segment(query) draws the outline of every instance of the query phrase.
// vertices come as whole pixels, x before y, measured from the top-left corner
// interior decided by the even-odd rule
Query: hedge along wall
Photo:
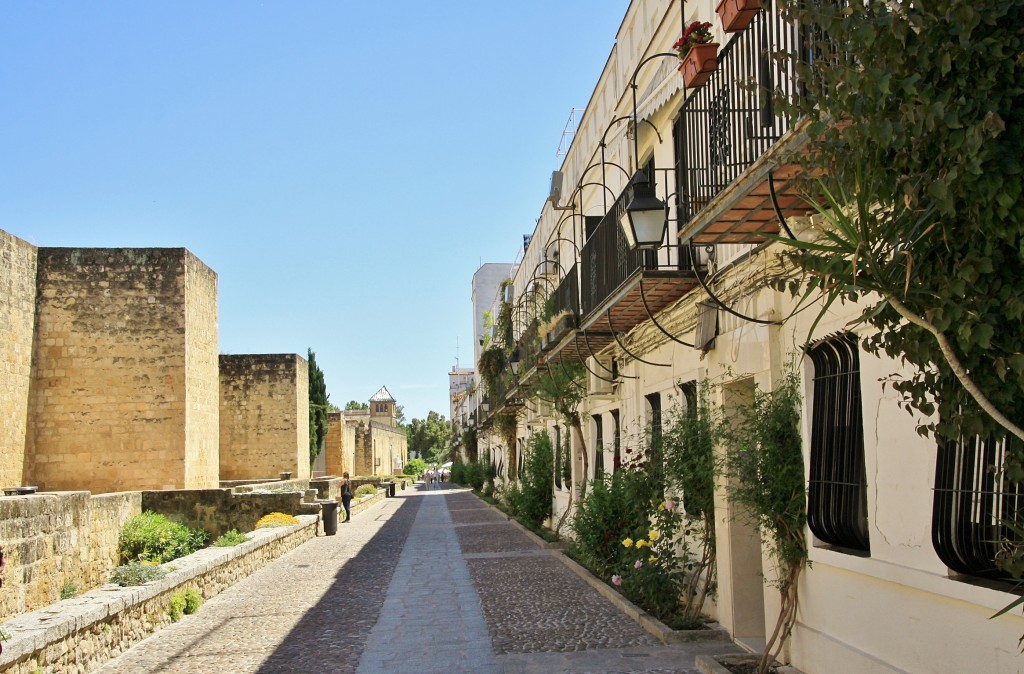
[[[80,591],[106,583],[118,561],[117,546],[120,529],[129,518],[141,512],[142,496],[140,492],[121,492],[94,496],[87,492],[56,492],[29,496],[0,496],[0,546],[7,558],[3,572],[3,589],[0,593],[0,620],[59,601],[62,588],[71,583]]]

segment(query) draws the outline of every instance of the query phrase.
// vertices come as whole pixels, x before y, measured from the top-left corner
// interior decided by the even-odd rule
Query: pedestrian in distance
[[[351,489],[351,480],[348,472],[344,472],[342,477],[341,494],[342,502],[345,513],[345,522],[348,523],[351,521],[351,513],[350,506],[353,495]]]

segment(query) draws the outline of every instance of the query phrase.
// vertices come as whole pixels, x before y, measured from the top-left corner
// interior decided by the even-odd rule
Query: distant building
[[[369,399],[369,409],[337,411],[328,413],[328,431],[325,442],[325,465],[327,474],[340,475],[344,472],[362,476],[401,474],[408,459],[407,438],[404,429],[398,426],[396,416],[396,401],[384,386]]]

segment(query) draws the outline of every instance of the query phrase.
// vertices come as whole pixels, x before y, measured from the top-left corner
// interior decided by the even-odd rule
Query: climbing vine
[[[755,388],[750,404],[739,405],[727,415],[719,415],[715,435],[725,450],[724,466],[728,497],[747,513],[760,533],[776,566],[775,585],[780,594],[781,608],[775,627],[759,663],[759,673],[764,674],[788,639],[796,620],[799,577],[807,563],[808,553],[805,531],[806,515],[806,495],[801,438],[799,429],[800,411],[799,379],[795,373],[789,371],[771,392]]]

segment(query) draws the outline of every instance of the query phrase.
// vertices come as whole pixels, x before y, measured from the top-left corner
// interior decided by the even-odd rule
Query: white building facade
[[[777,249],[766,236],[779,231],[779,213],[795,228],[811,224],[792,187],[795,171],[783,158],[801,142],[801,129],[765,112],[768,103],[738,86],[743,66],[789,30],[768,2],[746,30],[725,34],[710,0],[682,2],[633,0],[559,173],[513,281],[511,303],[549,328],[540,339],[528,334],[530,321],[516,323],[516,338],[540,346],[522,357],[520,382],[543,363],[580,362],[586,366],[587,395],[580,409],[588,453],[586,475],[581,461],[571,461],[572,483],[594,478],[597,470],[612,471],[624,451],[681,398],[684,384],[711,381],[712,402],[729,412],[731,401],[749,399],[754,389],[771,390],[794,367],[802,389],[801,432],[809,496],[807,536],[810,564],[800,578],[800,610],[784,659],[804,673],[919,672],[1024,672],[1024,657],[1017,650],[1024,622],[1020,614],[989,618],[1016,598],[1012,583],[995,579],[984,556],[995,549],[991,541],[977,540],[979,559],[959,558],[947,535],[979,537],[937,493],[946,489],[935,440],[917,435],[918,420],[902,409],[899,395],[881,382],[904,369],[900,362],[867,353],[860,344],[871,328],[848,326],[862,308],[838,304],[826,314],[805,350],[817,309],[794,313],[795,300],[769,285],[786,271]],[[778,592],[763,581],[775,573],[765,544],[718,488],[716,502],[718,594],[707,610],[739,642],[756,651],[769,635],[779,611]],[[656,197],[668,205],[668,229],[656,250],[632,251],[619,219],[639,190],[629,183],[641,171],[654,180]],[[685,86],[672,46],[685,24],[711,20],[719,48],[717,68],[703,87]],[[546,429],[558,446],[573,441],[568,429],[543,402],[523,400],[510,390],[505,406],[518,408],[519,443],[534,430]],[[491,451],[495,465],[509,463],[502,438],[487,422],[501,409],[480,410],[480,444]],[[569,502],[570,482],[559,480],[553,497],[556,520]],[[958,495],[960,507],[981,511],[985,498],[968,491]],[[787,72],[777,71],[775,81],[786,82]]]

